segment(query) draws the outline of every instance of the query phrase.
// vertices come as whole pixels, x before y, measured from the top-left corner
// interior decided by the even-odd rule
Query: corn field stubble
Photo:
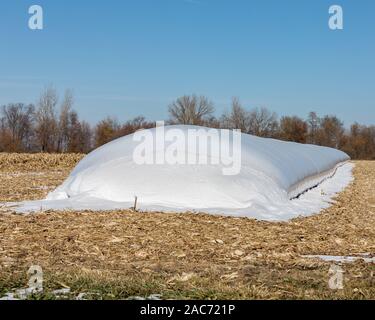
[[[344,272],[344,290],[332,290],[328,288],[330,262],[301,257],[305,255],[327,255],[348,256],[364,253],[375,254],[375,162],[358,161],[354,170],[355,180],[345,191],[339,194],[334,205],[317,215],[281,223],[262,222],[245,218],[235,218],[188,213],[184,214],[140,213],[129,210],[105,212],[46,212],[23,216],[14,214],[8,209],[0,206],[0,296],[13,289],[27,287],[28,278],[26,272],[31,265],[39,265],[43,267],[45,294],[37,298],[51,299],[50,291],[68,286],[75,295],[84,292],[94,293],[92,299],[120,299],[136,296],[146,297],[152,294],[160,294],[166,299],[375,299],[375,265],[361,260],[342,265]],[[0,154],[0,202],[42,199],[65,179],[83,155],[26,154]]]

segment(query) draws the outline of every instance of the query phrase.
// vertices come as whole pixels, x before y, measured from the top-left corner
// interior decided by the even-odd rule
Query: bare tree
[[[239,129],[243,132],[247,133],[249,130],[249,114],[242,106],[238,98],[234,98],[233,97],[232,102],[231,110],[229,114],[224,114],[221,119],[222,127],[229,129]]]
[[[339,149],[343,145],[344,139],[344,127],[342,121],[335,116],[326,116],[320,120],[320,128],[317,135],[316,142],[317,144],[325,146]]]
[[[0,152],[6,152],[7,150],[8,143],[9,139],[9,133],[7,128],[5,124],[5,120],[2,116],[2,118],[0,118]]]
[[[31,145],[31,140],[33,128],[33,117],[35,109],[33,105],[25,105],[20,103],[18,104],[11,104],[2,107],[2,112],[3,116],[2,120],[3,148],[10,152],[14,152],[27,151]]]
[[[88,124],[84,122],[80,123],[77,112],[71,111],[69,114],[69,123],[67,139],[67,144],[66,151],[70,153],[79,153],[86,152],[90,150],[91,143],[89,136],[92,133]]]
[[[63,152],[67,151],[68,147],[69,136],[70,124],[69,122],[71,117],[72,107],[74,103],[74,98],[72,90],[66,90],[63,101],[62,100],[61,108],[58,125],[59,128],[58,133],[57,152]]]
[[[156,123],[147,121],[146,120],[143,116],[138,116],[132,120],[128,121],[122,125],[121,130],[120,128],[118,136],[125,136],[133,133],[139,130],[144,129],[148,129],[156,127]]]
[[[221,120],[216,118],[215,116],[208,117],[210,118],[205,119],[202,125],[209,128],[214,128],[218,129],[222,128],[222,124]]]
[[[58,100],[56,91],[53,87],[49,87],[41,94],[38,105],[38,109],[36,113],[36,136],[41,152],[52,152],[56,150],[56,141],[58,136],[57,127],[58,127],[55,112],[55,108],[57,104]]]
[[[209,99],[203,96],[198,97],[195,95],[190,96],[184,96],[179,98],[175,101],[169,106],[169,113],[171,118],[171,122],[174,123],[189,125],[201,125],[213,115],[214,110],[213,103],[209,101]]]
[[[107,143],[115,139],[119,136],[119,132],[121,128],[121,127],[117,120],[109,117],[104,120],[101,121],[96,125],[95,130],[95,147],[98,147]]]
[[[354,159],[375,160],[375,126],[367,126],[361,125],[355,122],[351,127],[349,136],[347,137],[344,145],[342,149],[350,155]]]
[[[81,147],[80,152],[85,153],[91,151],[93,142],[92,139],[92,131],[90,126],[88,122],[82,121],[80,130],[81,132]]]
[[[248,133],[258,136],[263,137],[276,137],[278,130],[278,118],[276,113],[270,111],[266,108],[256,108],[251,111],[249,115],[249,128]]]
[[[319,129],[320,123],[320,119],[317,114],[316,112],[310,112],[308,116],[307,122],[308,126],[308,137],[307,142],[312,144],[316,144],[317,142],[317,137]]]
[[[281,118],[280,125],[280,138],[287,141],[291,141],[301,143],[306,143],[307,139],[308,127],[307,123],[302,119],[296,116],[290,117],[285,116]]]

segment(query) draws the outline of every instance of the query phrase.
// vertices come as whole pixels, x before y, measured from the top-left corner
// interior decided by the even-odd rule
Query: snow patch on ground
[[[360,260],[364,261],[366,263],[375,263],[375,257],[370,257],[370,254],[364,254],[360,256],[340,256],[320,255],[309,255],[303,256],[304,258],[319,259],[327,262],[348,263],[352,263],[357,261]]]

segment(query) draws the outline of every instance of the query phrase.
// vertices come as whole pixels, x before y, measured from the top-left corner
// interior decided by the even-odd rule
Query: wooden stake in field
[[[133,210],[136,211],[137,211],[137,203],[138,199],[136,195],[135,198]]]

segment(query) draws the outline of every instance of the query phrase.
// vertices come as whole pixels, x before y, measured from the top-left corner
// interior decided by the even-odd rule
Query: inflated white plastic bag
[[[223,175],[225,165],[221,163],[215,164],[148,164],[140,165],[134,162],[134,151],[139,144],[132,135],[120,138],[101,147],[86,156],[77,166],[65,182],[48,196],[47,200],[21,203],[17,211],[22,212],[37,211],[43,209],[105,210],[118,209],[126,209],[134,206],[134,200],[137,196],[137,209],[144,211],[181,212],[190,211],[250,217],[268,220],[285,220],[302,215],[315,213],[328,206],[332,196],[343,189],[352,179],[352,165],[348,163],[349,158],[345,153],[331,148],[293,143],[241,134],[241,142],[239,146],[231,145],[232,152],[241,152],[241,171],[236,175]],[[177,129],[188,136],[189,130],[199,130],[203,132],[210,129],[191,126],[165,126],[165,133]],[[153,148],[154,156],[167,150],[161,148]],[[154,136],[157,129],[149,129],[148,132]],[[190,148],[186,148],[186,153],[191,152]],[[196,156],[200,157],[198,148]]]

